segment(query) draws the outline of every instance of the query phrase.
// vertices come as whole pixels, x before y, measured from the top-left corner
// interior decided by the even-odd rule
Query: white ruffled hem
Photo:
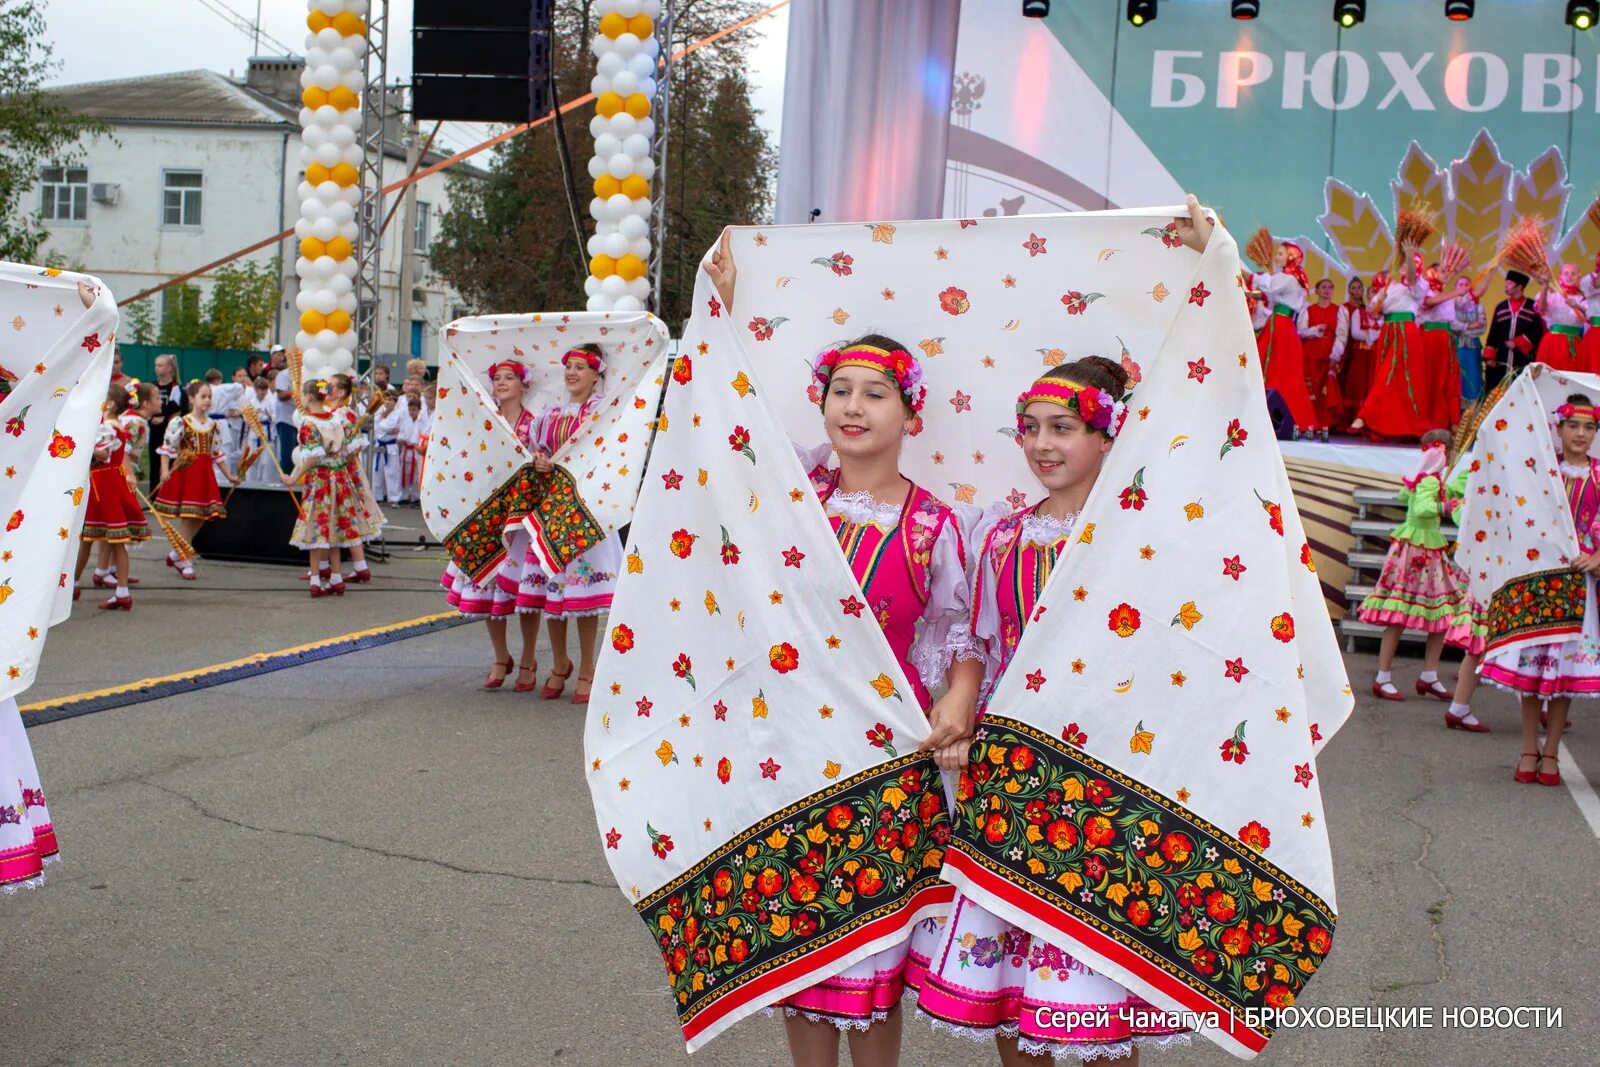
[[[1123,1041],[1078,1044],[1067,1042],[1056,1042],[1020,1037],[1020,1026],[1014,1023],[988,1028],[961,1026],[929,1015],[918,1008],[915,1017],[929,1023],[936,1032],[944,1032],[976,1042],[989,1043],[998,1037],[1019,1038],[1018,1049],[1025,1054],[1060,1059],[1073,1058],[1085,1062],[1101,1059],[1125,1059],[1137,1049],[1163,1050],[1190,1045],[1194,1036],[1191,1032],[1162,1035],[1135,1036]]]
[[[804,1018],[812,1022],[825,1023],[833,1026],[841,1032],[865,1032],[875,1025],[887,1021],[889,1013],[885,1011],[874,1012],[870,1018],[848,1018],[824,1015],[786,1006],[782,1006],[781,1010],[785,1018]],[[762,1009],[763,1014],[769,1017],[775,1017],[779,1010],[776,1006]]]

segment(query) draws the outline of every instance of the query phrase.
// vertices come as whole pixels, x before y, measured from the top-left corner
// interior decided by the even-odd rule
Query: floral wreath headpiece
[[[487,371],[487,376],[492,383],[495,376],[500,370],[510,370],[516,373],[521,383],[526,386],[528,380],[529,370],[525,364],[515,360],[503,360],[490,365]]]
[[[1572,418],[1586,417],[1600,424],[1600,413],[1593,405],[1575,405],[1571,403],[1564,403],[1556,409],[1556,420],[1558,424]]]
[[[573,349],[566,352],[562,358],[563,367],[571,359],[575,357],[580,358],[598,374],[603,375],[606,369],[605,361],[601,355],[581,349]]]
[[[920,414],[926,400],[926,389],[923,385],[923,372],[918,361],[903,349],[887,350],[873,345],[855,344],[842,350],[832,349],[817,355],[813,368],[813,380],[824,388],[837,371],[845,367],[862,367],[879,371],[895,381],[902,398],[914,414]],[[820,408],[826,400],[820,394],[815,398]]]
[[[139,398],[138,390],[139,380],[136,378],[131,378],[126,381],[124,386],[126,395],[125,406],[130,408],[137,406]]]
[[[1121,430],[1127,414],[1126,395],[1122,400],[1115,399],[1106,391],[1072,382],[1053,379],[1040,379],[1018,396],[1015,409],[1018,434],[1024,433],[1023,415],[1028,405],[1039,402],[1056,404],[1079,416],[1087,426],[1113,440]]]

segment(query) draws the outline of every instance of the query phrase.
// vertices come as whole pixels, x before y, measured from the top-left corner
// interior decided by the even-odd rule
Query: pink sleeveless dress
[[[1190,1035],[1177,1026],[1161,1026],[1160,1013],[1116,982],[1090,969],[1063,949],[1006,922],[958,893],[925,973],[916,982],[919,1014],[929,1018],[936,1028],[987,1042],[997,1036],[1017,1037],[1023,1052],[1058,1057],[1126,1057],[1136,1045],[1185,1043]],[[972,632],[985,646],[985,679],[980,711],[1007,667],[1055,567],[1070,543],[1075,519],[1059,520],[1037,514],[1035,508],[980,524],[973,537],[982,544],[974,580]],[[980,763],[963,771],[957,794],[974,788],[968,775],[986,770]]]
[[[933,704],[928,689],[943,686],[946,671],[957,659],[979,659],[982,647],[971,637],[965,571],[965,547],[954,510],[912,482],[903,505],[884,505],[864,493],[837,493],[838,471],[814,466],[810,476],[845,556],[861,588],[862,609],[876,617],[925,714]],[[939,936],[938,920],[928,919],[916,925],[912,937],[780,1002],[786,1012],[831,1023],[841,1029],[867,1029],[897,1005],[907,984],[915,985]]]

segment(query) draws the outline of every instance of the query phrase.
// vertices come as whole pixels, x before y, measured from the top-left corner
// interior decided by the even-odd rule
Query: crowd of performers
[[[1269,261],[1244,279],[1266,385],[1276,396],[1281,436],[1327,438],[1332,430],[1392,441],[1416,441],[1432,429],[1455,429],[1464,411],[1508,377],[1537,361],[1565,371],[1600,372],[1600,255],[1587,275],[1569,263],[1533,274],[1517,269],[1505,270],[1505,298],[1487,315],[1481,300],[1489,271],[1471,277],[1459,249],[1448,248],[1442,262],[1425,263],[1413,243],[1400,244],[1394,265],[1366,281],[1350,278],[1343,303],[1335,303],[1335,282],[1325,277],[1312,286],[1304,272],[1304,251],[1291,241],[1265,249],[1252,242],[1252,254]]]

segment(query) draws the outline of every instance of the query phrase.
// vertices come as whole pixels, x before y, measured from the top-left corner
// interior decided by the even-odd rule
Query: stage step
[[[1352,522],[1350,528],[1352,533],[1359,537],[1366,537],[1387,540],[1398,523],[1390,521],[1371,519],[1359,519]],[[1453,540],[1457,534],[1456,526],[1440,525],[1440,532],[1448,540]]]
[[[1359,621],[1352,614],[1344,617],[1339,623],[1340,634],[1345,638],[1347,651],[1354,651],[1353,642],[1356,638],[1380,639],[1386,627]],[[1426,635],[1419,631],[1408,629],[1402,631],[1401,639],[1402,643],[1426,643]]]
[[[1375,584],[1351,583],[1344,586],[1344,593],[1353,610],[1357,606],[1374,591]]]
[[[1352,497],[1357,505],[1363,507],[1402,506],[1397,493],[1391,490],[1375,488],[1360,488],[1352,491]]]

